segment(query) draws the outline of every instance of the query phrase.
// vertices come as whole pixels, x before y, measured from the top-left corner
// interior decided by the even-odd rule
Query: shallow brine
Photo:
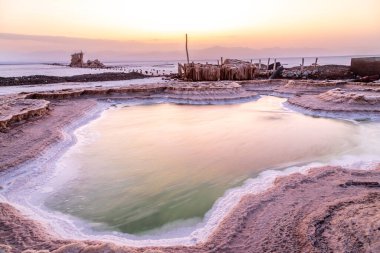
[[[64,183],[52,183],[54,190],[45,200],[45,205],[50,209],[84,219],[96,230],[114,230],[132,234],[144,234],[163,227],[169,229],[177,226],[192,225],[200,221],[215,202],[227,189],[241,185],[247,178],[254,177],[264,170],[284,168],[293,165],[308,163],[314,161],[328,161],[333,157],[356,152],[360,149],[361,135],[358,127],[350,122],[305,116],[285,109],[281,104],[286,100],[273,97],[264,97],[256,101],[242,104],[201,106],[191,105],[157,104],[129,106],[120,106],[104,111],[101,117],[76,131],[78,143],[73,146],[59,159],[58,164],[66,164],[65,168],[73,173]]]

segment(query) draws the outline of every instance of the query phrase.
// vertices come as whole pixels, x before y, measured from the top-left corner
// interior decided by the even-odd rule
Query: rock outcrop
[[[71,55],[71,61],[69,65],[70,67],[83,68],[103,68],[106,66],[98,60],[99,59],[93,60],[88,60],[87,63],[84,63],[84,53],[82,52],[78,52],[80,53],[75,53]]]
[[[69,65],[71,67],[81,67],[79,68],[83,67],[84,63],[83,58],[84,55],[83,52],[78,52],[80,53],[75,53],[71,55],[71,61]]]

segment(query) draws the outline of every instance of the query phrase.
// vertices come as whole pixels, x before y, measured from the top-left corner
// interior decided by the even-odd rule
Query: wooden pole
[[[315,60],[315,67],[317,67],[318,61],[318,56]]]
[[[270,58],[268,58],[267,67],[267,72],[269,70]]]
[[[189,60],[188,45],[188,36],[186,33],[186,49],[187,61],[188,65],[190,63]]]
[[[221,57],[221,65],[223,65],[223,57]]]
[[[274,62],[273,71],[277,70],[276,69],[276,59],[275,57]]]
[[[302,72],[304,68],[304,58],[302,58],[301,69]]]
[[[261,59],[259,59],[258,75],[259,74],[260,76],[261,68]]]

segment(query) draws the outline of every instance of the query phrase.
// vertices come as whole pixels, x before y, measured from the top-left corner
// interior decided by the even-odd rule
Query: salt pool
[[[199,106],[191,105],[157,104],[128,106],[120,105],[105,111],[100,117],[75,132],[79,142],[73,146],[59,159],[58,164],[66,164],[65,168],[72,171],[72,176],[62,184],[52,183],[53,191],[46,199],[44,204],[52,210],[85,220],[93,229],[103,231],[118,231],[131,234],[149,234],[153,230],[172,224],[171,228],[183,225],[193,225],[201,221],[205,214],[227,189],[241,185],[245,180],[256,176],[261,172],[268,169],[279,169],[315,161],[325,162],[346,154],[360,152],[362,136],[357,125],[346,121],[306,116],[283,108],[284,99],[272,97],[264,97],[256,101],[240,104]]]

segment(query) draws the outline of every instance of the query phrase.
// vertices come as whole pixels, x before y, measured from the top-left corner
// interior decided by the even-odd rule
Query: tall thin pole
[[[187,62],[189,65],[189,60],[188,45],[188,36],[186,33],[186,48]]]

